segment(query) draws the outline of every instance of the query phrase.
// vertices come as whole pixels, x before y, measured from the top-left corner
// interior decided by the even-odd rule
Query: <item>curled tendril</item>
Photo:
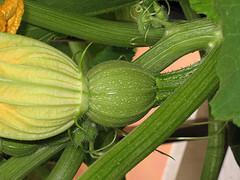
[[[143,35],[144,41],[145,42],[147,42],[148,35],[151,28],[157,28],[169,26],[170,24],[168,21],[168,17],[170,13],[170,5],[168,1],[166,0],[165,0],[167,7],[167,13],[164,7],[160,5],[154,0],[149,1],[143,0],[142,0],[132,9],[135,10],[130,12],[132,18],[136,20],[138,27],[138,31]],[[134,46],[137,46],[136,40],[140,39],[138,38],[140,37],[134,37],[133,39],[132,37],[130,44]],[[142,36],[141,39],[142,41]]]
[[[83,50],[81,49],[74,53],[72,57],[72,59],[77,59],[77,56],[80,55],[81,55],[79,59],[77,60],[78,64],[81,64],[83,62],[84,58],[85,57],[88,50],[93,43],[94,42],[90,42]]]
[[[85,57],[88,50],[93,43],[94,42],[90,42],[83,51],[79,60],[79,68],[81,69],[83,67],[84,57]]]
[[[141,13],[143,10],[142,6],[140,5],[136,5],[135,9],[136,13]]]
[[[72,133],[69,128],[68,133],[68,135],[70,139],[70,140],[74,145],[76,147],[81,147],[81,149],[82,149],[84,153],[89,154],[92,158],[96,159],[103,155],[104,154],[104,150],[105,150],[113,145],[116,140],[118,132],[117,130],[114,130],[114,136],[111,142],[103,147],[99,148],[100,149],[95,149],[94,146],[95,142],[93,141],[88,140],[87,142],[88,144],[88,150],[83,144],[84,141],[80,143],[76,143],[76,141],[75,141]],[[83,131],[86,136],[88,135],[86,129],[85,131],[83,127],[81,127],[78,123],[78,127],[80,126],[80,130]]]
[[[79,123],[77,119],[75,119],[75,125],[80,129],[78,130],[82,131],[85,136],[81,142],[76,142],[70,129],[68,131],[68,135],[70,140],[74,145],[76,147],[81,147],[84,153],[88,154],[93,158],[98,158],[104,154],[104,150],[105,150],[113,145],[116,140],[118,134],[118,130],[116,128],[114,131],[114,136],[111,142],[108,144],[98,149],[95,149],[94,145],[95,143],[95,137],[94,139],[90,138],[89,137],[88,131],[83,128]],[[86,143],[88,143],[88,147],[83,145],[84,141]]]
[[[125,137],[128,135],[128,131],[127,133],[124,129],[118,129],[118,134],[119,132],[120,136]]]
[[[104,154],[104,150],[105,150],[113,145],[116,140],[118,132],[118,131],[116,128],[114,131],[114,136],[111,142],[105,146],[98,149],[95,149],[94,146],[94,142],[90,142],[89,145],[89,153],[91,157],[96,159],[100,157]]]
[[[81,130],[86,134],[87,134],[87,132],[79,123],[78,118],[74,118],[74,122],[76,126],[77,127]]]
[[[114,132],[114,136],[111,142],[105,146],[94,151],[99,152],[100,152],[105,150],[113,145],[113,144],[116,140],[118,132],[115,128]]]
[[[165,0],[165,2],[167,6],[167,15],[169,16],[171,12],[171,8],[169,3],[168,0]]]

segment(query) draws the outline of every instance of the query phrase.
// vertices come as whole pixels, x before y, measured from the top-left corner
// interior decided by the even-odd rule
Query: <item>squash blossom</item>
[[[6,32],[10,33],[15,34],[20,24],[21,20],[24,10],[24,5],[23,0],[5,0],[3,4],[0,5],[0,32]]]
[[[87,90],[83,76],[71,59],[61,52],[50,46],[33,39],[22,36],[4,33],[0,33],[0,119],[0,137],[22,140],[35,140],[47,138],[58,134],[64,131],[74,124],[74,120],[81,114],[87,110],[88,103],[87,100]]]

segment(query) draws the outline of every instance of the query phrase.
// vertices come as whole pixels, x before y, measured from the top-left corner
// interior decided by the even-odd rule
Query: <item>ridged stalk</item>
[[[77,1],[79,0],[63,1],[62,0],[60,4],[59,1],[49,1],[51,2],[44,0],[45,1],[39,0],[25,0],[26,5],[30,4],[34,4],[38,5],[39,4],[43,4],[47,5],[51,8],[54,8],[60,10],[64,13],[69,12],[73,14],[75,13],[84,15],[91,16],[97,15],[113,11],[120,8],[129,6],[134,4],[138,2],[138,0],[116,0],[112,1],[106,0],[90,0],[92,1],[86,0]]]
[[[217,180],[220,172],[225,155],[226,151],[226,134],[225,127],[226,123],[218,121],[215,121],[211,115],[210,116],[209,120],[208,133],[209,136],[207,150],[203,166],[202,174],[201,176],[201,180]]]
[[[88,17],[76,14],[63,13],[57,9],[48,8],[48,6],[33,2],[25,2],[25,12],[23,20],[27,22],[50,30],[72,36],[82,39],[95,42],[97,43],[128,47],[131,46],[141,46],[153,44],[161,38],[163,34],[163,28],[154,29],[149,31],[147,38],[146,40],[143,34],[139,33],[138,29],[136,24],[132,23],[127,23],[110,21],[97,18],[93,17]]]
[[[18,157],[13,157],[8,160],[1,165],[0,168],[0,179],[9,180],[21,179],[23,178],[35,168],[39,166],[46,161],[51,157],[56,154],[63,149],[66,145],[67,144],[59,144],[57,145],[48,145],[44,146],[36,151],[36,152],[28,156]]]
[[[181,85],[196,71],[200,64],[201,63],[197,63],[188,67],[178,70],[167,73],[159,74],[161,75],[156,76],[156,84],[158,89],[157,92],[156,98],[157,104],[159,104],[164,101],[167,97],[174,93],[175,89],[179,87]]]
[[[47,179],[48,180],[68,180],[73,178],[80,166],[83,160],[84,156],[84,154],[81,148],[76,146],[70,142],[64,150],[64,151],[53,170],[51,172]]]
[[[153,46],[150,51],[148,51],[138,58],[134,63],[138,64],[144,68],[149,70],[157,74],[175,61],[180,57],[188,53],[196,50],[205,49],[209,46],[209,42],[215,39],[218,32],[218,27],[210,21],[206,19],[196,20],[197,21],[188,22],[170,27],[166,29],[164,37]]]

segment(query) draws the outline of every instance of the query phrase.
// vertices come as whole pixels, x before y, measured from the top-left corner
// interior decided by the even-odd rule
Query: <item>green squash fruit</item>
[[[153,106],[155,102],[156,90],[156,85],[155,78],[151,74],[151,73],[136,65],[128,62],[122,61],[109,61],[97,65],[90,70],[87,75],[88,82],[89,96],[89,108],[86,114],[95,122],[104,126],[111,127],[119,127],[127,125],[134,122],[140,118]]]
[[[81,114],[87,110],[88,103],[87,100],[87,90],[83,76],[71,59],[64,54],[52,47],[38,41],[23,36],[0,33],[0,137],[21,140],[37,140],[51,137],[64,131],[74,124],[74,120]]]

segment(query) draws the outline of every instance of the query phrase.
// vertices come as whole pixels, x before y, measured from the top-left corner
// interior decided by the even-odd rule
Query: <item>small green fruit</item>
[[[128,62],[122,61],[107,61],[109,62],[102,63],[94,67],[89,71],[87,75],[89,90],[89,108],[87,114],[92,120],[99,124],[110,127],[119,127],[127,125],[134,122],[140,118],[153,106],[155,102],[156,90],[156,86],[154,77],[150,73],[138,66],[134,64]]]

